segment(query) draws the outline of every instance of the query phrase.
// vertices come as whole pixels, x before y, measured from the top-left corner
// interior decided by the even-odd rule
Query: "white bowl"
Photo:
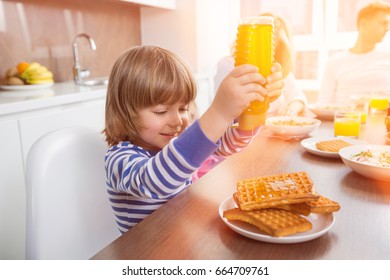
[[[350,104],[330,103],[327,103],[323,104],[311,104],[308,106],[311,112],[315,114],[319,119],[328,120],[333,120],[335,111],[339,111],[352,110],[357,106]]]
[[[301,136],[306,135],[318,128],[321,123],[321,121],[317,119],[304,117],[297,117],[281,116],[276,117],[272,117],[267,119],[266,123],[266,127],[275,134],[287,136]]]
[[[379,153],[387,151],[390,152],[390,146],[384,145],[354,145],[356,146],[351,146],[343,148],[339,151],[339,153],[345,165],[349,167],[354,171],[364,176],[375,180],[384,181],[390,181],[390,167],[385,167],[377,166],[371,163],[357,161],[359,160],[353,157],[363,151],[371,150],[375,153]]]

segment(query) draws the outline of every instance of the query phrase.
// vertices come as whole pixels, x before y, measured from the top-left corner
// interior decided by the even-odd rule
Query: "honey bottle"
[[[267,16],[260,16],[241,19],[238,27],[237,34],[234,58],[235,58],[235,66],[238,66],[242,64],[252,64],[258,67],[260,73],[265,77],[271,74],[271,67],[274,62],[274,21],[273,17]],[[241,115],[238,120],[240,129],[247,130],[251,130],[265,123],[266,119],[266,115],[269,108],[269,98],[266,98],[263,102],[257,101],[253,101],[247,109]]]

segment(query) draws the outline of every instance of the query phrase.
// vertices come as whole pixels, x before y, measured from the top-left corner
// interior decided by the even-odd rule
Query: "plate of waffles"
[[[299,243],[309,241],[317,238],[323,235],[329,231],[332,227],[335,221],[334,214],[332,213],[318,214],[320,213],[312,213],[308,216],[301,219],[304,219],[312,224],[312,228],[310,230],[303,232],[289,235],[285,236],[277,237],[269,235],[263,232],[257,227],[248,223],[242,221],[228,220],[224,215],[224,211],[226,214],[226,211],[238,209],[233,197],[229,197],[223,201],[220,205],[219,210],[219,214],[224,223],[231,229],[239,234],[252,239],[259,241],[270,243],[279,243],[283,244],[292,243]]]
[[[310,153],[324,157],[333,158],[340,158],[339,151],[342,148],[349,146],[357,145],[361,144],[365,144],[365,142],[361,140],[350,138],[324,137],[326,138],[311,137],[313,138],[307,138],[301,141],[301,145],[304,149]]]

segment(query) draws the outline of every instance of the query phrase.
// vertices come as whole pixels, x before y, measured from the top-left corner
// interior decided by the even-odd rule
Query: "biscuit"
[[[275,208],[293,212],[301,215],[308,216],[312,213],[319,213],[324,214],[329,213],[336,212],[340,210],[340,204],[327,198],[323,196],[320,196],[318,200],[309,201],[304,203],[291,204],[283,205],[276,206]]]
[[[297,203],[301,203],[313,200],[317,200],[319,196],[314,190],[312,181],[307,173],[303,171],[300,172],[286,173],[270,176],[259,177],[237,181],[237,191],[234,197],[235,200],[240,209],[246,211],[261,209],[275,207],[279,205],[283,205]]]
[[[316,143],[316,148],[323,151],[332,152],[337,152],[342,148],[349,146],[352,146],[352,144],[343,140],[339,139],[333,139],[335,140],[321,141]]]
[[[274,208],[278,209],[282,209],[288,211],[293,212],[300,215],[309,216],[311,213],[311,207],[306,203],[294,203],[296,204],[291,204],[279,205]]]
[[[287,211],[279,209],[266,209],[250,211],[243,211],[238,208],[234,208],[223,212],[223,216],[230,221],[240,221],[248,223],[257,227],[258,229],[266,234],[277,237],[281,237],[307,231],[312,229],[312,225],[311,222],[302,217],[297,214]]]
[[[339,203],[336,202],[331,200],[330,199],[323,196],[319,196],[321,197],[316,201],[311,201],[304,203],[310,207],[310,212],[313,213],[319,213],[323,214],[326,213],[337,212],[341,208]]]

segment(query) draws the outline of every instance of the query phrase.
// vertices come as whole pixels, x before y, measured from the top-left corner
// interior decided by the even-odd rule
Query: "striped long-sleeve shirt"
[[[240,151],[249,144],[257,132],[248,132],[230,128],[217,144],[212,142],[205,136],[197,121],[178,137],[171,140],[169,144],[156,154],[128,142],[121,142],[111,147],[106,154],[105,161],[107,184],[109,198],[119,230],[123,233],[127,231],[137,224],[171,198],[185,189],[192,183],[191,176],[212,153],[222,156],[227,156]]]

